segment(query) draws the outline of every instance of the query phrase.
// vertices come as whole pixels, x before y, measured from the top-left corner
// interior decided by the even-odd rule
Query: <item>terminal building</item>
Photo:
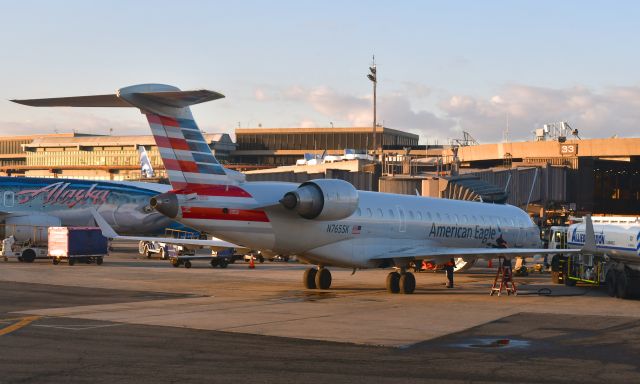
[[[65,134],[0,137],[0,175],[21,175],[33,177],[69,178],[101,180],[128,180],[141,178],[138,147],[144,147],[158,178],[163,178],[166,174],[155,141],[151,135],[131,136],[106,136],[71,133]],[[231,152],[236,148],[228,133],[204,135],[214,155],[223,162],[228,160]]]
[[[305,153],[321,153],[325,151],[330,155],[342,155],[345,149],[353,149],[363,154],[374,145],[373,127],[332,128],[262,128],[240,129],[235,130],[237,148],[232,155],[235,162],[262,165],[279,166],[294,165],[298,159],[303,158]],[[375,142],[378,150],[389,148],[418,147],[419,136],[414,134],[379,126],[376,130]]]
[[[376,132],[377,153],[382,154],[382,164],[328,165],[319,170],[292,166],[307,153],[339,155],[347,148],[363,153],[372,146],[373,139],[371,127],[356,128],[261,128],[236,130],[236,144],[228,134],[206,134],[207,141],[214,154],[225,166],[241,170],[291,166],[280,171],[268,171],[268,175],[251,172],[249,179],[295,181],[318,177],[340,177],[351,181],[362,189],[440,197],[480,199],[484,201],[505,202],[530,210],[561,211],[581,213],[624,214],[640,215],[640,138],[574,139],[528,141],[458,146],[455,154],[452,147],[432,147],[418,146],[418,135],[379,126]],[[164,177],[164,169],[152,136],[102,136],[71,133],[65,134],[0,137],[0,174],[46,177],[116,180],[140,179],[138,147],[144,146],[159,177]]]

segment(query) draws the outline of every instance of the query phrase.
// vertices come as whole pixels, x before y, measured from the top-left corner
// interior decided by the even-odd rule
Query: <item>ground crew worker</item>
[[[453,288],[454,282],[453,276],[455,264],[455,262],[453,258],[452,258],[445,264],[444,268],[448,282],[447,284],[447,288]]]
[[[503,238],[501,233],[500,236],[496,239],[496,243],[498,248],[507,248],[507,242]]]
[[[8,261],[8,256],[12,255],[12,248],[15,242],[15,239],[13,235],[9,236],[11,237],[5,238],[2,242],[2,254],[4,258],[4,261]]]

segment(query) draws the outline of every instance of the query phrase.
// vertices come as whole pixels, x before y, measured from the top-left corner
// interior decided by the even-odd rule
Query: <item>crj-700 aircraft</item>
[[[526,213],[514,206],[361,191],[356,190],[349,182],[336,179],[317,179],[300,184],[277,182],[246,182],[221,166],[212,154],[193,118],[188,106],[222,98],[222,94],[207,90],[183,91],[173,86],[157,84],[142,84],[119,89],[116,94],[12,101],[30,106],[137,107],[146,116],[157,144],[173,190],[158,195],[151,199],[151,205],[160,212],[189,226],[251,249],[258,249],[284,255],[295,254],[300,259],[317,266],[306,270],[302,279],[306,288],[329,289],[332,281],[329,265],[357,269],[366,268],[395,267],[387,276],[386,285],[388,292],[413,293],[416,285],[415,276],[407,270],[413,262],[428,260],[440,264],[455,256],[467,259],[525,256],[558,252],[540,248],[539,232]],[[493,248],[500,237],[513,248]]]

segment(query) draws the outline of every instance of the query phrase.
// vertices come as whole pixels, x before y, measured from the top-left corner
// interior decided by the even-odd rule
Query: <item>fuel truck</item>
[[[640,217],[592,217],[595,248],[592,252],[585,252],[578,254],[555,254],[551,260],[552,278],[555,283],[562,283],[572,286],[579,282],[594,285],[606,285],[608,294],[613,297],[626,298],[640,298]],[[549,248],[563,249],[572,248],[582,249],[587,241],[587,224],[584,220],[567,226],[554,226],[550,228]]]

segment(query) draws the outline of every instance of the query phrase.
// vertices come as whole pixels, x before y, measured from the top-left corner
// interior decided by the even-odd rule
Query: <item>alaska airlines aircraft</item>
[[[172,224],[172,220],[149,207],[149,199],[157,194],[169,191],[172,187],[162,184],[137,182],[97,181],[86,180],[19,177],[0,177],[0,220],[9,225],[58,226],[81,226],[94,225],[94,220],[90,211],[91,207],[96,208],[118,232],[126,234],[152,234],[161,233]]]
[[[467,259],[525,256],[558,252],[540,248],[539,230],[525,212],[513,206],[373,192],[359,191],[346,181],[335,179],[317,179],[300,184],[277,182],[247,182],[222,167],[212,154],[193,118],[188,106],[225,97],[219,93],[206,90],[184,91],[172,86],[157,84],[142,84],[119,89],[116,94],[46,99],[12,100],[18,103],[33,106],[130,107],[137,107],[146,115],[173,188],[153,198],[151,203],[158,211],[191,227],[215,235],[221,239],[250,248],[285,255],[295,254],[300,259],[316,266],[305,270],[303,281],[306,288],[330,289],[332,278],[328,267],[368,268],[395,267],[386,278],[387,291],[394,293],[413,293],[416,285],[415,277],[408,269],[413,263],[426,260],[439,264],[457,256]],[[512,248],[495,248],[506,241]]]

